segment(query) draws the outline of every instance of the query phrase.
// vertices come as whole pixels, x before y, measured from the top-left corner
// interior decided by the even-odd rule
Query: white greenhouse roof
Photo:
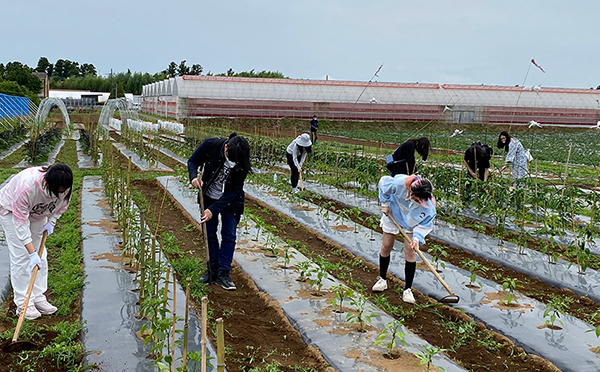
[[[365,82],[330,80],[281,79],[247,78],[212,76],[199,76],[185,75],[143,86],[143,96],[159,96],[166,95],[184,98],[226,99],[241,100],[262,100],[353,103],[357,101],[361,103],[438,105],[536,107],[600,109],[600,90],[512,86],[400,83],[378,82]]]

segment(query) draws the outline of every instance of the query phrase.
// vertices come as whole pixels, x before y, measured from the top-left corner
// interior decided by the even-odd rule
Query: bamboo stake
[[[206,372],[206,367],[207,357],[206,353],[207,347],[207,307],[208,299],[205,295],[201,300],[202,310],[202,325],[201,352],[202,356],[201,365],[202,363],[201,370],[202,372]]]
[[[190,291],[190,286],[191,278],[187,276],[186,281],[186,291],[185,310],[184,323],[183,342],[182,365],[183,370],[186,371],[187,357],[187,352],[189,321],[189,313]]]
[[[217,372],[224,372],[225,368],[224,357],[224,327],[222,318],[218,318],[216,321],[217,325]]]
[[[170,281],[170,266],[167,266],[166,272],[165,279],[164,296],[165,300],[163,303],[163,310],[166,309],[166,305],[168,301],[168,288]]]
[[[144,318],[143,309],[143,303],[145,299],[145,263],[145,212],[140,210],[140,234],[139,261],[141,267],[140,276],[140,293],[139,297],[140,311],[140,318]]]
[[[572,143],[571,141],[570,146],[567,161],[565,167],[565,175],[562,192],[561,193],[561,197],[564,196],[564,193],[568,176],[568,166],[569,164],[572,147]]]
[[[172,359],[171,366],[171,372],[175,372],[175,349],[176,327],[176,272],[177,271],[173,270],[173,298],[172,315],[173,319],[172,326],[172,334],[171,355]]]

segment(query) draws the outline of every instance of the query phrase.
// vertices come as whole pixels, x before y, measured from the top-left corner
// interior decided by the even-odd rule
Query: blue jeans
[[[213,214],[212,218],[206,222],[206,226],[208,241],[210,264],[211,270],[224,271],[230,272],[236,241],[236,229],[242,215],[232,213],[226,209],[217,214]],[[220,247],[217,235],[217,229],[219,221],[219,214],[222,222],[221,231],[221,242]],[[208,208],[214,201],[206,196],[204,205]]]

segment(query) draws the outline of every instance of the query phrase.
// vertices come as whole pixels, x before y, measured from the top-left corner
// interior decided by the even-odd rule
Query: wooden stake
[[[139,262],[141,267],[140,276],[140,292],[139,296],[140,312],[140,318],[144,318],[143,309],[143,303],[145,299],[145,273],[146,275],[145,266],[145,211],[140,211],[140,235],[139,258]]]
[[[571,141],[570,146],[567,161],[565,167],[565,175],[562,192],[561,193],[561,197],[564,196],[564,193],[568,176],[568,166],[569,164],[572,147],[572,143]]]
[[[173,298],[172,315],[173,319],[172,326],[172,334],[171,355],[172,359],[171,366],[171,372],[175,372],[175,349],[176,327],[176,273],[173,269]]]
[[[217,324],[217,372],[224,372],[225,368],[224,357],[224,327],[222,318],[219,318],[216,320]]]
[[[186,281],[186,291],[185,310],[184,323],[183,342],[182,365],[184,371],[186,370],[187,358],[187,352],[189,321],[189,313],[190,291],[190,286],[191,278],[187,276]]]
[[[201,370],[202,372],[206,372],[206,367],[207,357],[206,353],[207,349],[207,307],[208,299],[205,295],[201,300],[202,308],[202,326],[201,351],[202,351]]]

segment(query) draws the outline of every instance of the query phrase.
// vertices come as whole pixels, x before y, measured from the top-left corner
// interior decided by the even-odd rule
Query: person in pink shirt
[[[41,258],[37,253],[45,230],[49,235],[53,232],[57,219],[68,209],[73,183],[73,175],[71,169],[66,164],[55,164],[48,167],[34,167],[23,170],[12,178],[0,191],[0,223],[3,227],[9,252],[10,264],[10,278],[14,293],[14,302],[17,307],[17,315],[20,315],[33,269],[37,265],[39,269],[25,315],[26,319],[37,319],[43,314],[53,314],[58,309],[47,301],[46,296],[48,273],[47,252],[44,248]]]

